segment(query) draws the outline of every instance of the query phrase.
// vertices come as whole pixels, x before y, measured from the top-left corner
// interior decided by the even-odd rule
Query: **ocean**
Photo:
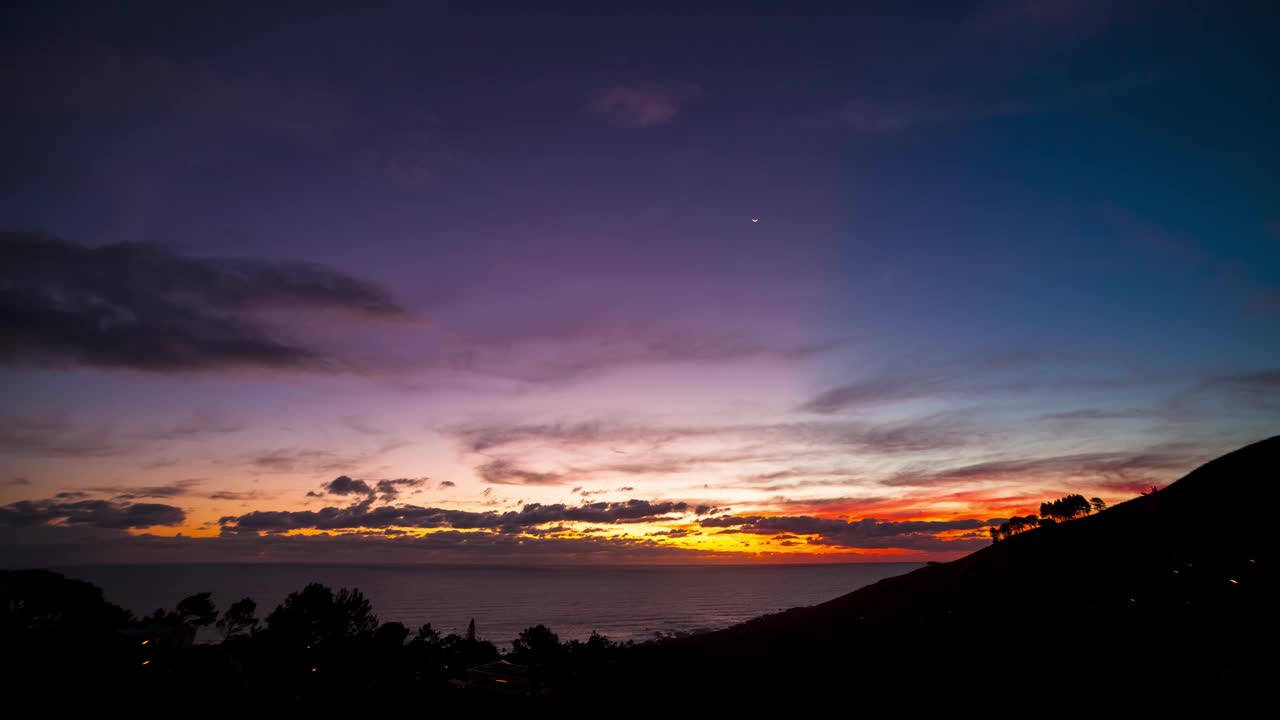
[[[647,640],[658,634],[720,629],[765,613],[824,602],[887,577],[903,574],[921,566],[916,563],[868,563],[827,565],[611,567],[384,566],[236,564],[84,566],[56,569],[69,577],[90,581],[103,589],[106,599],[143,616],[160,607],[172,609],[180,599],[194,593],[209,591],[220,610],[246,595],[257,601],[259,618],[265,618],[288,594],[313,581],[335,588],[359,588],[370,600],[381,622],[398,621],[413,629],[429,621],[440,633],[462,632],[474,617],[479,636],[504,647],[526,627],[543,623],[565,640],[586,638],[594,630],[615,640]]]

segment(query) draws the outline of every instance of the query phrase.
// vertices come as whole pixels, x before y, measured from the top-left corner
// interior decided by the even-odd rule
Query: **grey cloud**
[[[331,481],[322,485],[322,489],[329,494],[338,495],[346,495],[359,494],[366,495],[370,494],[374,491],[367,483],[362,480],[355,480],[348,476],[343,475],[338,477]]]
[[[456,487],[456,483],[452,481],[445,480],[438,483],[438,488],[443,489]]]
[[[341,273],[306,263],[253,259],[194,258],[181,256],[159,247],[142,244],[115,244],[91,248],[40,234],[7,232],[0,237],[0,363],[30,365],[83,365],[163,372],[205,371],[247,367],[333,371],[339,366],[320,352],[277,338],[256,319],[256,311],[269,308],[355,311],[374,318],[399,318],[409,316],[381,288]]]
[[[185,513],[179,508],[168,505],[152,503],[129,503],[104,500],[79,500],[68,502],[52,500],[19,501],[0,508],[0,525],[15,527],[46,525],[57,522],[69,526],[83,526],[108,529],[122,529],[180,525],[185,519]]]

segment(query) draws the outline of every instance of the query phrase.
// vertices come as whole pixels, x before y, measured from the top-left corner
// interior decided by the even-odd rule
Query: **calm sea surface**
[[[141,615],[160,607],[172,609],[180,599],[195,592],[210,591],[220,610],[245,595],[257,601],[259,617],[264,617],[288,595],[312,581],[334,587],[358,587],[370,600],[381,621],[399,621],[413,628],[429,621],[441,633],[462,632],[471,618],[475,618],[479,636],[504,646],[524,628],[542,622],[565,639],[582,639],[595,630],[615,640],[644,640],[661,633],[722,628],[765,613],[823,602],[884,578],[909,572],[921,565],[912,563],[869,563],[813,566],[595,567],[382,566],[254,565],[166,565],[86,566],[58,569],[69,577],[87,580],[103,588],[106,598]]]

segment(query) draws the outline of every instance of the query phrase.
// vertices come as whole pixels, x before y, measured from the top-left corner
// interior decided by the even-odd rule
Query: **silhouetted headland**
[[[594,704],[648,693],[701,699],[706,705],[725,697],[829,699],[892,698],[992,707],[1013,698],[1056,698],[1082,705],[1103,689],[1121,687],[1167,704],[1184,699],[1263,697],[1273,678],[1277,619],[1273,522],[1280,476],[1280,436],[1215,459],[1167,487],[1106,509],[1071,495],[1041,509],[1063,521],[995,533],[998,542],[957,561],[931,565],[819,605],[766,616],[721,631],[639,644],[618,644],[600,636],[566,643],[541,624],[519,634],[505,657],[471,625],[465,634],[440,636],[429,624],[413,630],[395,622],[381,623],[360,591],[309,585],[260,618],[252,599],[241,599],[219,613],[208,594],[196,595],[140,620],[108,602],[97,587],[42,570],[0,572],[4,675],[21,694],[74,687],[109,704],[152,701],[315,706],[343,702],[383,705]],[[190,641],[198,627],[215,627],[224,639],[220,644],[196,645]]]

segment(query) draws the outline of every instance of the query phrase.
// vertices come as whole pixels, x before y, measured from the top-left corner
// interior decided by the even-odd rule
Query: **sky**
[[[1275,4],[1079,1],[943,3],[371,3],[331,11],[308,3],[70,3],[6,2],[0,29],[0,480],[0,564],[186,561],[430,563],[749,563],[949,560],[991,543],[987,528],[1070,492],[1118,503],[1280,427],[1280,89],[1269,69],[1280,65]]]

